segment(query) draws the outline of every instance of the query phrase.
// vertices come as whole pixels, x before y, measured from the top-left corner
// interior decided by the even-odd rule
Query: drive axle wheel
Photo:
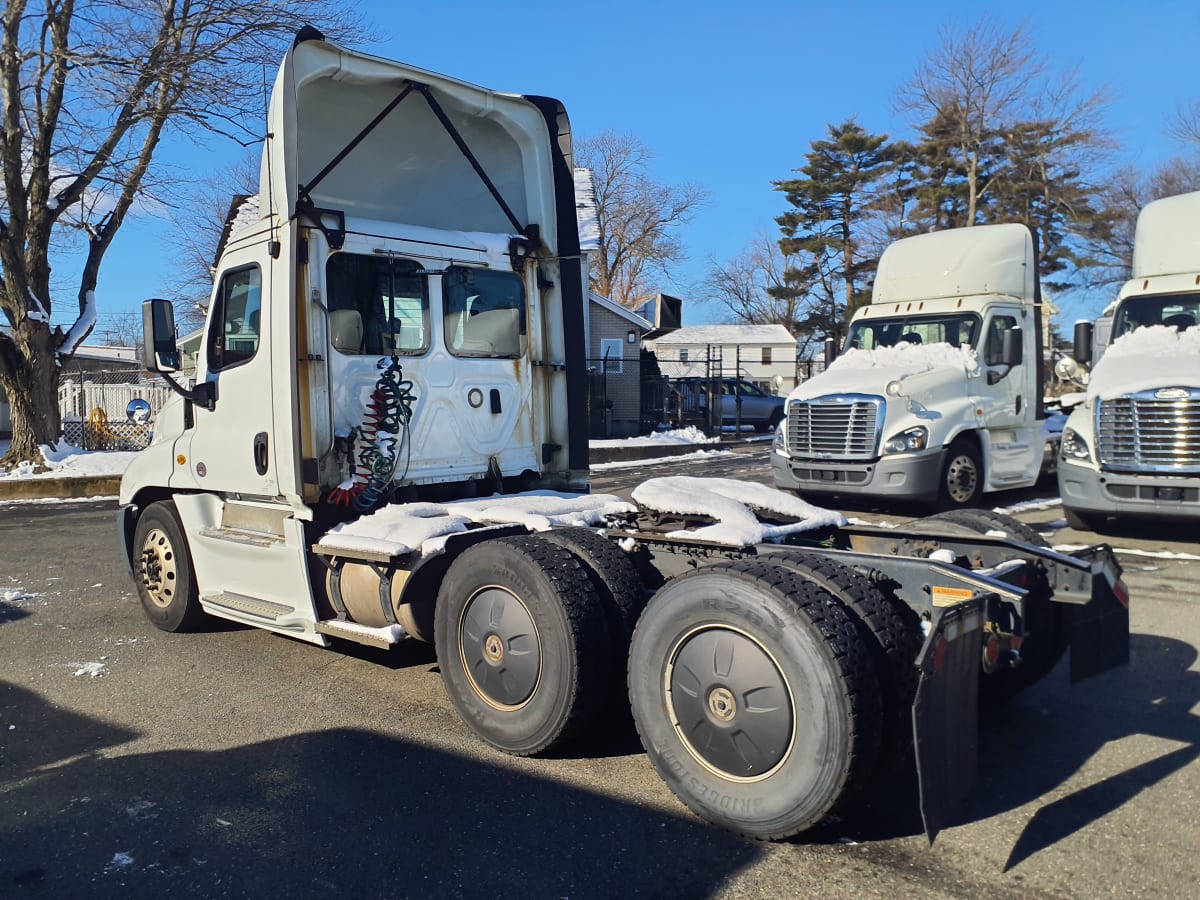
[[[198,594],[189,552],[173,503],[165,501],[149,505],[139,517],[135,531],[133,547],[134,556],[133,563],[135,582],[144,611],[154,625],[164,631],[175,632],[191,630],[196,626],[203,614],[199,605]]]
[[[769,839],[793,836],[854,803],[878,760],[881,720],[878,675],[854,617],[829,592],[795,572],[761,559],[705,566],[669,581],[650,601],[635,630],[629,661],[630,699],[642,742],[656,770],[676,795],[699,816],[730,830],[752,838]]]
[[[534,755],[574,736],[595,720],[614,662],[604,610],[586,568],[572,552],[538,537],[514,537],[485,541],[466,550],[450,565],[439,592],[435,613],[435,642],[442,676],[448,695],[464,720],[484,741],[515,755]]]

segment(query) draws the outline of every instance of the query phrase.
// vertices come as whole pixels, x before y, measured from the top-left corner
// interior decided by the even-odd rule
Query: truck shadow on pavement
[[[1190,670],[1198,658],[1197,648],[1183,641],[1150,635],[1131,635],[1131,665],[1071,687],[1065,662],[1045,679],[1004,706],[985,714],[980,721],[979,778],[958,823],[980,821],[1033,804],[1039,805],[1017,838],[1005,864],[1006,871],[1099,820],[1200,758],[1200,718],[1190,712],[1200,701],[1200,672]],[[921,833],[915,778],[893,786],[889,795],[864,812],[856,825],[862,840],[879,841]],[[1071,785],[1074,775],[1108,745],[1134,735],[1147,735],[1182,744],[1183,746],[1078,788]]]
[[[222,751],[112,752],[136,736],[80,715],[55,712],[31,691],[2,685],[6,715],[25,723],[59,715],[52,731],[72,736],[59,746],[27,747],[0,767],[0,887],[1,895],[86,896],[258,897],[361,896],[550,897],[705,896],[759,855],[759,847],[693,821],[574,787],[525,771],[537,763],[492,764],[361,729],[338,729],[250,743]]]

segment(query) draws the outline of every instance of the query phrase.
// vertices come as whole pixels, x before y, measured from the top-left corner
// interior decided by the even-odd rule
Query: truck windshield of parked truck
[[[943,316],[919,316],[857,321],[852,324],[848,335],[845,349],[858,349],[869,350],[881,347],[889,347],[906,342],[916,344],[946,343],[956,347],[974,347],[981,319],[975,314],[956,314]]]
[[[1200,324],[1200,294],[1161,294],[1127,298],[1119,307],[1115,315],[1112,335],[1113,339],[1130,332],[1137,328],[1152,325],[1168,325],[1181,331]]]

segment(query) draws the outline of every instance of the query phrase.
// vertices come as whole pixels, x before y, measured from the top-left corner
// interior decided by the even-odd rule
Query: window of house
[[[337,253],[330,258],[326,268],[327,294],[335,349],[350,355],[420,355],[429,348],[429,308],[426,276],[421,265],[413,260],[380,255]]]
[[[762,347],[761,364],[766,365],[771,364],[771,347]]]
[[[687,362],[689,359],[689,352],[687,348],[681,348],[679,352],[679,362]]]
[[[261,310],[261,276],[257,265],[225,273],[215,298],[216,308],[210,319],[207,353],[208,371],[217,371],[247,361],[255,355],[259,342]]]
[[[600,340],[601,371],[610,374],[621,374],[623,370],[623,363],[622,356],[624,342],[618,338],[605,338]]]

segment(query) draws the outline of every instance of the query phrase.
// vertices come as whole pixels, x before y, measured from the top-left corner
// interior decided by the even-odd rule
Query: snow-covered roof
[[[594,252],[599,250],[599,229],[598,210],[593,172],[586,168],[574,168],[575,196],[580,248],[581,252]]]
[[[615,302],[593,291],[589,291],[589,298],[591,302],[609,311],[627,321],[644,332],[652,330],[653,326],[648,320]]]
[[[702,345],[709,344],[740,345],[754,344],[795,345],[796,341],[784,325],[772,324],[770,325],[703,325],[682,327],[655,339],[656,344]]]

